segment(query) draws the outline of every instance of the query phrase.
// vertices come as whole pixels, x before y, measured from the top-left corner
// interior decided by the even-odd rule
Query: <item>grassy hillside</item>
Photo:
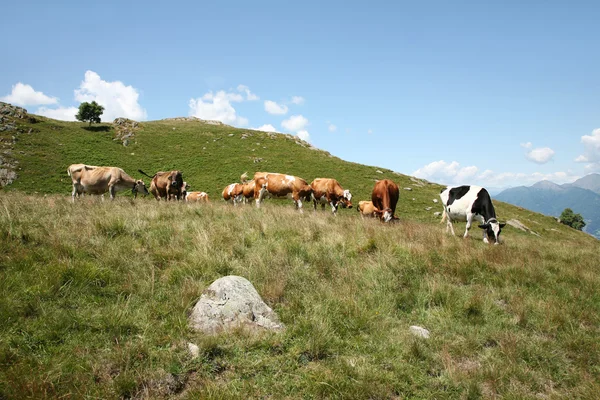
[[[447,236],[434,213],[440,185],[418,182],[384,169],[345,162],[288,137],[188,121],[161,121],[142,123],[130,145],[124,148],[109,123],[88,131],[85,124],[60,122],[36,116],[36,121],[17,119],[17,131],[0,132],[3,145],[11,145],[10,163],[18,162],[19,179],[0,192],[0,339],[0,399],[43,398],[357,398],[594,398],[600,389],[600,347],[599,242],[548,217],[496,201],[499,219],[517,218],[540,236],[508,227],[503,232],[504,246],[484,245],[476,227],[471,239]],[[326,212],[298,214],[288,202],[269,201],[263,208],[226,206],[216,199],[225,185],[238,180],[241,172],[259,170],[293,173],[309,180],[321,176],[335,177],[359,199],[368,199],[375,179],[388,177],[413,191],[402,190],[398,213],[402,223],[390,226],[359,218],[355,210],[341,210],[337,218]],[[248,278],[288,327],[284,333],[250,337],[240,332],[210,338],[188,330],[187,315],[204,289],[215,279],[230,273]],[[120,166],[135,177],[138,167],[150,172],[178,167],[195,189],[209,191],[213,205],[154,202],[120,193],[114,203],[89,197],[71,205],[67,165],[78,162]],[[428,340],[411,336],[408,327],[415,324],[432,331]],[[187,354],[188,341],[200,346],[200,357],[194,359]]]
[[[137,202],[125,198],[103,203],[88,198],[73,206],[65,196],[27,196],[17,193],[0,194],[0,364],[0,398],[165,398],[169,397],[230,399],[235,398],[594,398],[600,389],[600,306],[597,240],[581,233],[557,238],[540,238],[507,230],[505,246],[484,245],[478,237],[469,240],[445,235],[440,225],[409,221],[389,226],[346,213],[336,218],[326,213],[303,213],[280,207],[256,208]],[[284,333],[254,337],[236,333],[210,338],[188,330],[186,317],[203,290],[216,278],[230,274],[246,276],[288,327]],[[407,328],[416,324],[432,331],[429,340],[413,337]],[[185,351],[188,341],[200,345],[201,356],[193,360]]]

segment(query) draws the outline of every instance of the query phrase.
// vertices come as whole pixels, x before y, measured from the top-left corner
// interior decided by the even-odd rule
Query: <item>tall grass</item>
[[[335,218],[326,212],[300,214],[289,208],[267,204],[262,208],[159,203],[119,198],[113,203],[89,197],[72,205],[66,196],[26,196],[16,193],[2,193],[0,201],[0,398],[169,398],[177,395],[188,398],[345,398],[593,398],[600,389],[598,242],[584,235],[549,231],[543,238],[507,230],[503,246],[484,245],[478,234],[467,240],[446,235],[442,226],[404,218],[400,224],[388,226],[346,212]],[[284,333],[249,336],[239,331],[210,338],[188,329],[187,316],[201,293],[213,280],[230,273],[248,278],[288,327]],[[416,324],[432,331],[429,341],[411,335],[408,327]],[[201,349],[198,359],[187,355],[187,342],[196,343]]]

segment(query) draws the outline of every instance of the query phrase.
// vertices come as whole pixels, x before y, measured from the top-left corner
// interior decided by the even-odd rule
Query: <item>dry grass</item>
[[[477,231],[467,240],[446,235],[442,226],[403,219],[401,224],[386,226],[347,212],[336,218],[324,212],[299,214],[290,209],[266,204],[264,208],[155,203],[125,199],[102,203],[90,197],[72,206],[65,197],[29,197],[13,193],[0,193],[0,320],[5,321],[0,328],[0,398],[117,397],[162,398],[177,396],[189,398],[584,398],[598,392],[600,370],[598,270],[598,242],[583,235],[543,238],[507,231],[504,246],[483,245]],[[204,288],[217,278],[231,273],[248,278],[289,328],[282,334],[250,337],[239,332],[211,338],[189,331],[186,317]],[[431,340],[418,339],[408,332],[409,325],[419,325],[431,330]],[[201,357],[192,360],[186,353],[186,342],[194,342],[201,347]]]

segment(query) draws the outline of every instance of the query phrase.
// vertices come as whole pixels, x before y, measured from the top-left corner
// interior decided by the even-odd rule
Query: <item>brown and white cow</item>
[[[196,192],[187,192],[185,196],[185,201],[188,202],[196,202],[209,203],[209,199],[207,194],[208,193],[204,192],[194,191]]]
[[[243,198],[243,185],[239,183],[233,183],[223,188],[222,195],[223,199],[227,202],[231,201],[235,207]]]
[[[332,214],[336,215],[339,204],[343,207],[352,208],[351,200],[352,196],[349,190],[344,190],[337,180],[329,178],[318,178],[313,180],[310,185],[313,191],[311,196],[312,198],[315,211],[317,208],[317,203],[321,203],[323,209],[327,203],[332,206]]]
[[[310,201],[312,190],[311,186],[303,179],[295,176],[277,173],[256,172],[254,176],[255,186],[255,196],[257,208],[261,206],[260,205],[267,194],[273,197],[279,198],[286,197],[292,199],[297,209],[302,213],[302,201]]]
[[[182,192],[184,184],[181,171],[174,170],[172,171],[159,171],[151,177],[152,179],[150,186],[150,191],[159,202],[162,199],[171,200],[175,199],[176,200],[182,199]],[[141,170],[138,171],[145,175],[149,176]]]
[[[374,206],[372,201],[359,201],[357,209],[359,213],[360,213],[363,218],[366,217],[377,217],[381,215],[381,213],[379,209]]]
[[[74,164],[69,167],[67,171],[72,180],[73,187],[72,196],[72,201],[75,202],[75,195],[79,196],[83,193],[101,195],[109,191],[111,200],[114,200],[117,191],[130,189],[137,198],[137,193],[148,194],[148,190],[142,180],[137,180],[131,177],[120,168],[116,167],[102,167],[90,166],[83,164]]]
[[[399,219],[395,215],[395,211],[399,196],[399,189],[397,184],[390,180],[385,179],[377,181],[372,192],[372,202],[375,207],[380,210],[377,214],[383,222],[388,222]]]

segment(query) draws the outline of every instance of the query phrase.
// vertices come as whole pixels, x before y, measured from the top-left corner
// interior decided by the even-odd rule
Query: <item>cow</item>
[[[381,215],[381,211],[374,206],[372,201],[359,201],[357,209],[358,211],[361,215],[361,217],[376,217],[380,215]]]
[[[151,178],[150,191],[154,196],[157,201],[164,199],[168,201],[173,199],[177,200],[182,199],[183,180],[181,171],[176,170],[170,171],[160,171],[152,176],[150,176],[141,170],[137,170],[141,173]]]
[[[223,188],[222,195],[223,199],[227,202],[231,201],[235,207],[242,200],[243,196],[243,185],[237,183],[233,183]]]
[[[207,193],[205,192],[200,192],[196,191],[194,192],[187,192],[185,196],[185,201],[188,202],[198,202],[209,203],[209,199]]]
[[[313,203],[315,212],[317,208],[317,203],[321,203],[323,209],[327,203],[332,207],[332,213],[336,216],[339,204],[343,207],[352,208],[351,200],[352,196],[349,190],[344,190],[337,180],[328,178],[317,178],[310,183],[313,191],[311,196]]]
[[[302,213],[302,200],[310,201],[312,190],[311,186],[303,179],[295,176],[277,173],[256,172],[254,176],[255,186],[255,193],[256,205],[258,208],[267,194],[273,197],[285,197],[293,199],[295,206]]]
[[[241,176],[241,180],[243,187],[242,192],[243,190],[243,199],[244,203],[249,203],[250,199],[254,198],[255,187],[255,183],[254,179],[250,180],[248,180],[248,176],[246,172]]]
[[[83,193],[101,195],[109,191],[111,200],[114,200],[117,191],[131,189],[135,197],[137,197],[137,193],[148,194],[148,190],[142,180],[137,180],[131,177],[120,168],[116,167],[102,167],[90,166],[83,164],[74,164],[69,167],[67,171],[72,180],[73,187],[72,196],[72,201],[75,202],[75,195],[79,196]]]
[[[470,186],[466,185],[457,187],[447,187],[441,191],[440,196],[443,205],[447,223],[446,232],[450,231],[455,235],[452,223],[454,221],[466,221],[466,229],[463,237],[466,239],[473,220],[480,221],[478,227],[483,230],[483,242],[489,243],[488,238],[494,240],[494,244],[500,244],[499,240],[501,229],[507,224],[501,223],[497,220],[495,210],[490,196],[487,190],[479,186]]]
[[[385,179],[377,181],[372,192],[372,203],[379,211],[376,213],[383,222],[388,222],[399,219],[395,216],[395,211],[399,196],[399,189],[397,184],[390,180]]]

